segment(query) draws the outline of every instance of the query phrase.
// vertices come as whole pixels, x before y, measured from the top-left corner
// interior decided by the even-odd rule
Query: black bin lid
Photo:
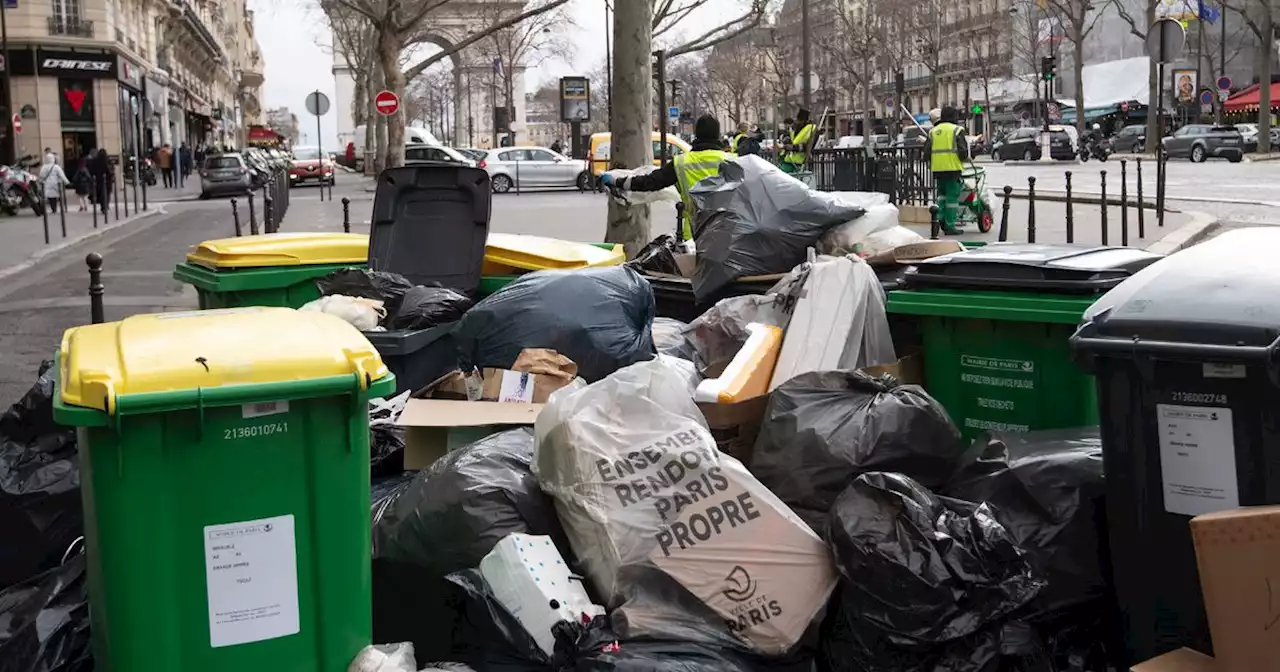
[[[1130,357],[1139,354],[1243,363],[1252,360],[1271,362],[1280,348],[1280,268],[1275,257],[1280,248],[1280,229],[1262,227],[1229,231],[1216,238],[1177,253],[1139,273],[1098,299],[1084,314],[1084,323],[1071,341],[1080,361],[1088,368],[1090,355],[1106,352],[1116,356]]]
[[[398,273],[417,285],[437,284],[474,296],[479,287],[491,214],[491,191],[489,175],[481,168],[437,164],[425,164],[387,169],[378,176],[373,204],[368,258],[370,267],[376,270]]]
[[[997,243],[919,262],[905,274],[904,280],[907,288],[930,288],[994,290],[1051,291],[1057,293],[1101,293],[1119,284],[1137,272],[1163,257],[1140,249],[1124,247],[1094,247],[1059,244]]]

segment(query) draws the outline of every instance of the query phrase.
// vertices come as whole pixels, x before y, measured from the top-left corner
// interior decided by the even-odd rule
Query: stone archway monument
[[[448,55],[453,67],[453,138],[440,138],[442,143],[472,147],[489,147],[495,143],[495,108],[507,108],[507,76],[511,78],[511,103],[510,128],[518,134],[525,128],[525,65],[519,62],[511,66],[495,58],[495,45],[488,37]],[[422,42],[450,50],[497,21],[526,11],[526,1],[489,0],[485,2],[449,3],[431,13],[422,29]],[[363,139],[356,140],[353,109],[356,87],[352,70],[335,37],[333,72],[335,79],[337,121],[339,141],[343,146],[353,141],[360,145]],[[421,59],[411,59],[405,70],[407,84],[424,71],[418,67]]]

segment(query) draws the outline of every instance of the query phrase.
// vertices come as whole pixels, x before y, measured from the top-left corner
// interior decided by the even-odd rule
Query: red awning
[[[248,133],[248,140],[253,141],[274,141],[279,140],[281,136],[269,128],[261,126],[250,126]]]
[[[1224,107],[1227,112],[1234,112],[1258,110],[1260,101],[1260,86],[1255,84],[1230,97],[1225,103]],[[1280,82],[1272,83],[1270,94],[1270,108],[1280,107]]]

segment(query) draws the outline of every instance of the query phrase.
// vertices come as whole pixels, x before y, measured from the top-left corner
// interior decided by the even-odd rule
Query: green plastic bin
[[[926,390],[943,405],[968,439],[986,431],[1020,432],[1092,425],[1098,422],[1095,383],[1074,364],[1068,340],[1088,309],[1101,294],[1162,257],[1139,249],[1032,244],[995,244],[921,262],[903,276],[907,289],[889,292],[887,307],[896,336],[913,331],[922,349]]]
[[[372,637],[368,398],[390,394],[395,384],[375,349],[353,328],[332,315],[279,308],[238,309],[134,316],[120,322],[78,327],[65,332],[59,354],[53,418],[78,430],[92,638],[96,669],[106,672],[224,672],[230,670],[342,672]]]
[[[257,306],[298,308],[320,297],[314,281],[334,271],[355,266],[362,267],[367,263],[368,235],[359,234],[326,233],[290,233],[239,237],[202,242],[185,262],[177,265],[173,273],[174,279],[196,287],[200,309],[209,309]]]

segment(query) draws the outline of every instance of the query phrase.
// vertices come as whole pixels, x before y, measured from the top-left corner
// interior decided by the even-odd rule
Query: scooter
[[[41,192],[37,176],[19,167],[5,166],[0,166],[0,211],[7,215],[16,215],[21,207],[30,207],[36,216],[43,216],[45,209],[44,199],[39,196]],[[19,160],[20,165],[24,160]]]

